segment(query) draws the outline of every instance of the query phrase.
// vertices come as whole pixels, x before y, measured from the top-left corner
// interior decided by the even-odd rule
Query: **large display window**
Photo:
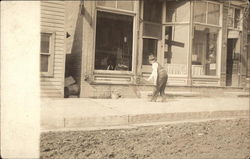
[[[97,11],[96,37],[95,56],[95,70],[127,71],[131,71],[132,67],[133,33],[133,16],[124,15],[106,12],[101,11]]]
[[[164,66],[167,70],[169,75],[182,75],[187,76],[188,68],[188,59],[189,47],[190,21],[190,11],[191,3],[188,1],[170,1],[166,3],[165,25],[164,44],[165,44],[164,51]]]
[[[164,65],[168,71],[169,74],[178,75],[187,75],[188,60],[189,44],[189,25],[174,25],[172,26],[166,26],[165,29],[165,40],[164,59]]]
[[[206,27],[207,26],[200,26],[196,25],[194,31],[194,35],[192,51],[192,75],[195,76],[201,76],[206,75],[211,76],[215,76],[217,71],[217,63],[218,63],[217,59],[218,53],[217,54],[218,46],[218,41],[219,29]]]
[[[192,77],[211,76],[218,76],[219,63],[220,49],[221,25],[221,4],[207,1],[208,2],[200,1],[194,1],[194,25],[192,47]]]

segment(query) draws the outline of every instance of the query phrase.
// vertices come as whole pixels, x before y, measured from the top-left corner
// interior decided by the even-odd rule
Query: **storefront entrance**
[[[239,71],[239,67],[240,55],[238,46],[239,44],[239,39],[228,39],[227,44],[227,59],[226,76],[226,86],[233,87],[238,87],[239,85],[239,75],[240,77]]]

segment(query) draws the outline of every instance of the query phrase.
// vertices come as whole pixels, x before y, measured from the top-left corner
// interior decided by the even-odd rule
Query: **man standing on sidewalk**
[[[168,75],[166,70],[158,63],[156,57],[155,57],[152,55],[150,55],[149,58],[149,63],[152,64],[152,72],[150,76],[147,80],[148,81],[152,79],[153,78],[155,88],[153,92],[152,97],[150,101],[156,102],[158,94],[159,94],[159,92],[162,97],[162,102],[165,102],[166,98],[165,91],[166,84],[168,79]]]

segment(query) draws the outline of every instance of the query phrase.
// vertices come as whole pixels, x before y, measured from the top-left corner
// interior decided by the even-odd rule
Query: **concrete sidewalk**
[[[213,119],[218,118],[249,117],[249,98],[245,97],[245,98],[234,97],[230,96],[231,97],[216,97],[210,98],[206,97],[186,98],[180,98],[182,97],[168,99],[167,102],[148,102],[146,98],[136,99],[127,99],[123,98],[117,99],[100,99],[80,98],[58,99],[42,99],[41,110],[41,126],[42,130],[53,130],[65,128],[81,128],[110,126],[139,124],[141,123],[164,122],[168,122],[186,120]]]

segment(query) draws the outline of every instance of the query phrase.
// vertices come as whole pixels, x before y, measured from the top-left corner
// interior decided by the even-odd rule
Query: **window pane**
[[[49,53],[50,45],[50,38],[51,34],[47,33],[41,33],[41,44],[40,48],[41,46],[40,51],[43,53]]]
[[[133,11],[134,9],[134,1],[124,1],[118,0],[117,3],[117,7],[121,9]]]
[[[49,55],[41,55],[40,58],[40,72],[48,72],[49,57]]]
[[[250,45],[250,34],[248,34],[247,37],[247,45]]]
[[[166,22],[188,22],[190,18],[190,2],[184,2],[186,1],[181,2],[169,1],[168,3],[167,1],[166,16]]]
[[[156,57],[157,57],[157,41],[159,40],[152,39],[148,39],[144,38],[143,41],[143,60],[142,64],[145,65],[151,65],[148,60],[148,56],[152,54]]]
[[[143,25],[143,36],[153,37],[156,38],[161,39],[162,37],[162,25],[153,23],[152,25],[152,23],[148,23],[144,22]]]
[[[195,22],[206,23],[206,2],[202,2],[196,1],[194,3],[194,20]]]
[[[234,28],[238,28],[239,30],[241,28],[240,23],[241,25],[240,20],[240,9],[235,9],[234,22]]]
[[[98,6],[102,6],[115,8],[116,6],[116,1],[114,0],[109,0],[111,1],[107,0],[98,0],[97,3]]]
[[[102,70],[127,70],[132,71],[132,53],[133,47],[132,49],[133,37],[133,16],[120,15],[111,13],[103,12],[98,11],[97,14],[96,37],[95,63],[95,69]]]
[[[219,30],[214,28],[209,28],[202,26],[195,26],[194,35],[193,45],[192,58],[192,72],[193,76],[197,76],[204,75],[214,76],[216,75],[217,65],[217,46],[218,34]]]
[[[233,27],[234,21],[234,9],[233,8],[229,8],[228,13],[228,27]]]
[[[248,17],[247,21],[248,20],[247,26],[249,33],[250,31],[250,10],[249,12]]]
[[[210,24],[219,25],[220,15],[220,6],[221,5],[217,4],[208,3],[208,19],[207,23]]]
[[[163,3],[162,1],[152,0],[145,0],[144,3],[144,12],[143,19],[144,21],[148,21],[152,22],[161,23],[162,21],[162,9]]]
[[[165,37],[164,62],[165,66],[167,69],[169,74],[174,74],[183,75],[187,74],[187,60],[189,44],[189,26],[187,25],[176,25],[174,26],[170,26],[166,27]]]
[[[247,69],[248,67],[247,71],[248,69],[247,76],[250,77],[250,35],[248,35],[247,38],[247,59],[248,63],[247,64],[248,66]]]

